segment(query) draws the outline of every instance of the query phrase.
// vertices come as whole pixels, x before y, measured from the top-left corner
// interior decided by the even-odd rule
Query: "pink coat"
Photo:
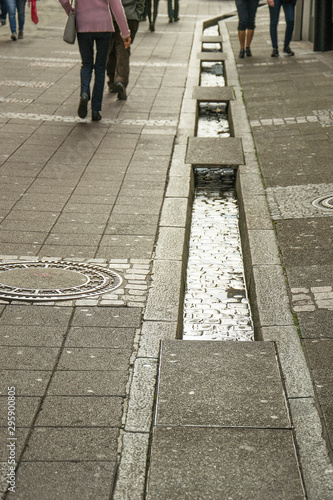
[[[77,32],[111,32],[115,31],[109,7],[110,6],[115,19],[119,27],[123,37],[130,37],[130,32],[121,0],[76,0],[76,14]],[[71,9],[71,4],[69,0],[59,0],[68,15]]]

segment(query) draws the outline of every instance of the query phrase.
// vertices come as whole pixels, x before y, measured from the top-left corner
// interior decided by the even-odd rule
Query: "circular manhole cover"
[[[0,298],[7,300],[38,301],[68,300],[92,296],[112,291],[119,287],[122,283],[122,279],[118,274],[111,270],[98,266],[81,263],[73,263],[65,261],[47,261],[45,262],[20,262],[4,263],[0,264]]]
[[[311,203],[316,207],[322,210],[333,210],[333,194],[329,194],[318,198]]]

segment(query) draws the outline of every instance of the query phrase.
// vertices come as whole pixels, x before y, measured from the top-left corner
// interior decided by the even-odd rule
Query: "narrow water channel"
[[[238,221],[239,213],[235,188],[235,169],[226,167],[216,168],[195,168],[195,194],[192,212],[192,219],[184,310],[183,338],[190,340],[254,340],[253,327],[245,283],[243,263]],[[204,137],[226,137],[230,136],[226,103],[214,103],[204,102],[199,105],[197,136]],[[223,67],[221,63],[203,62],[201,68],[201,86],[224,86]],[[204,34],[217,34],[217,26],[206,29]],[[221,50],[221,44],[214,44],[213,50]]]

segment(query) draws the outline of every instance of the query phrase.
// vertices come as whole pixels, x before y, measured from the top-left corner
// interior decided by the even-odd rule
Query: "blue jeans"
[[[6,21],[7,11],[6,3],[5,0],[1,0],[0,3],[1,9],[1,16],[0,14],[1,21]]]
[[[294,26],[294,5],[290,3],[281,3],[281,0],[275,0],[274,7],[269,7],[270,17],[270,34],[273,48],[278,50],[278,45],[277,26],[278,26],[280,10],[282,5],[285,15],[286,27],[284,43],[284,49],[288,47],[290,43],[292,37]]]
[[[179,5],[179,1],[177,0],[168,0],[168,15],[170,20],[176,20],[178,19]],[[174,2],[174,10],[172,5]]]
[[[16,16],[16,9],[18,14],[18,27],[20,31],[23,31],[25,19],[25,10],[26,0],[6,0],[6,5],[9,17],[10,27],[12,33],[17,33]]]
[[[92,110],[96,111],[100,111],[102,107],[102,101],[104,88],[106,64],[111,38],[111,32],[85,32],[83,33],[77,33],[78,42],[82,63],[80,77],[81,75],[81,95],[86,92],[90,98],[90,85],[93,71],[94,69],[95,77],[92,96]],[[96,42],[96,57],[94,62],[94,45]]]
[[[255,19],[256,13],[258,6],[259,0],[236,0],[236,5],[238,13],[239,22],[238,26],[238,30],[243,31],[248,29],[253,30],[255,29]]]

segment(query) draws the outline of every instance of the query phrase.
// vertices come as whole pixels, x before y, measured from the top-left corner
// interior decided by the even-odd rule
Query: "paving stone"
[[[59,307],[53,307],[33,305],[24,305],[20,306],[16,305],[14,306],[8,305],[1,317],[0,321],[2,325],[14,325],[22,326],[22,324],[29,326],[57,327],[62,328],[66,326],[72,313],[71,309],[65,310]]]
[[[32,424],[36,413],[42,398],[36,397],[29,397],[17,396],[15,400],[15,423],[16,427],[30,427]],[[7,428],[8,418],[8,398],[7,400],[8,393],[0,398],[0,425]]]
[[[10,456],[10,449],[7,445],[15,444],[15,457],[18,462],[25,445],[26,440],[30,431],[29,427],[17,427],[15,430],[15,434],[16,440],[8,440],[8,429],[5,427],[0,427],[0,440],[1,444],[0,449],[0,462],[6,462],[6,474],[8,471],[8,459]],[[14,447],[12,447],[12,448],[14,452]]]
[[[29,444],[22,458],[23,462],[47,461],[88,462],[92,461],[96,462],[101,461],[112,462],[116,461],[118,429],[114,428],[98,428],[94,429],[88,428],[57,428],[43,427],[34,430],[29,440]]]
[[[247,426],[245,427],[289,428],[290,424],[284,399],[283,389],[278,367],[275,361],[275,349],[273,343],[234,342],[218,343],[211,341],[200,343],[193,341],[163,341],[162,347],[156,425]]]
[[[200,61],[225,61],[227,58],[226,54],[222,52],[202,52],[197,54],[197,56]]]
[[[59,351],[59,348],[31,347],[11,347],[3,346],[0,351],[0,365],[3,370],[8,370],[19,367],[22,370],[51,370],[56,362]]]
[[[99,348],[112,348],[131,347],[134,339],[135,329],[125,328],[111,328],[107,326],[105,327],[80,327],[71,328],[69,332],[65,345],[66,348],[74,347]]]
[[[231,87],[206,87],[200,86],[198,87],[194,87],[192,97],[198,101],[211,102],[224,102],[234,100],[234,95],[233,91]]]
[[[58,368],[60,370],[77,370],[81,371],[88,370],[119,370],[123,371],[127,366],[133,349],[113,349],[81,348],[72,348],[70,347],[64,350],[59,361]]]
[[[98,396],[121,396],[125,397],[126,393],[126,386],[129,375],[127,369],[110,370],[72,371],[68,370],[64,371],[56,371],[52,378],[51,383],[48,389],[48,395],[53,396],[89,396],[93,395]]]
[[[179,317],[179,308],[180,306],[179,299],[182,287],[182,269],[181,262],[177,261],[159,261],[155,261],[153,268],[153,278],[152,287],[148,296],[146,309],[143,317],[147,320],[158,321],[173,321],[177,322]]]
[[[72,326],[97,327],[111,327],[116,328],[120,327],[133,328],[138,328],[141,323],[141,310],[139,309],[130,311],[126,308],[120,308],[112,309],[105,307],[95,308],[93,309],[81,307],[75,311]]]
[[[333,333],[332,329],[333,319],[333,310],[319,310],[317,309],[311,312],[301,312],[297,313],[298,321],[300,325],[302,338],[307,339],[313,339],[328,338],[333,339]]]
[[[280,247],[286,267],[293,266],[297,266],[301,261],[304,266],[319,265],[331,265],[333,258],[333,241],[331,233],[332,220],[330,216],[326,218],[316,218],[296,219],[284,221],[277,221],[276,225]]]
[[[203,165],[207,166],[212,165],[240,165],[244,164],[244,160],[241,139],[233,137],[225,138],[194,137],[190,137],[188,141],[188,148],[185,161],[190,164],[197,165]]]
[[[221,35],[202,35],[201,38],[201,42],[204,43],[222,43],[222,39]]]
[[[263,500],[276,497],[301,500],[304,496],[291,431],[262,429],[238,429],[178,427],[155,428],[154,434],[150,470],[149,474],[147,499],[182,499],[189,498],[206,499],[237,498]]]
[[[49,500],[56,497],[69,498],[73,500],[87,500],[95,495],[97,490],[99,500],[105,500],[109,499],[110,492],[115,473],[115,463],[111,462],[82,462],[78,463],[65,461],[63,462],[51,462],[43,462],[43,466],[38,462],[24,462],[20,467],[16,477],[16,490],[15,495],[17,499],[24,500],[33,500],[38,497],[41,500]]]
[[[85,397],[77,396],[47,396],[44,401],[38,415],[35,425],[37,427],[103,427],[107,428],[114,427],[120,427],[122,414],[123,399],[119,397],[96,397],[92,395],[86,395]]]
[[[0,345],[17,346],[31,346],[54,347],[60,347],[63,341],[63,337],[66,332],[66,326],[54,328],[54,327],[31,326],[15,325],[17,326],[5,325],[0,325]]]
[[[0,391],[0,396],[7,396],[8,392],[8,387],[15,387],[16,395],[19,396],[43,396],[52,374],[52,372],[48,371],[9,369],[9,370],[0,370],[0,377],[2,384]]]

